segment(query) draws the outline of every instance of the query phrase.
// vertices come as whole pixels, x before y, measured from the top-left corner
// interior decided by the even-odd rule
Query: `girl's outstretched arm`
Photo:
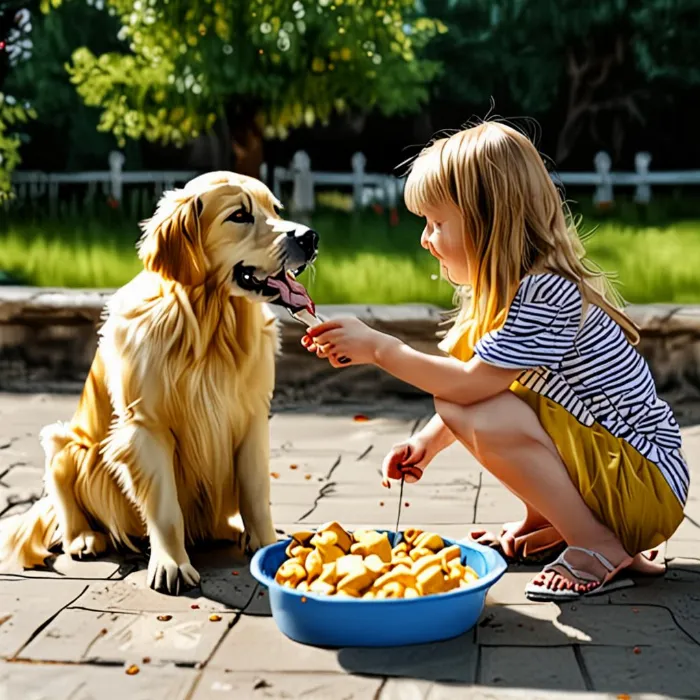
[[[349,365],[339,363],[335,357],[347,356],[353,364],[374,364],[396,377],[440,399],[463,405],[468,405],[482,401],[506,390],[524,370],[495,367],[475,358],[465,363],[453,358],[438,357],[420,352],[408,346],[396,338],[370,328],[356,318],[344,318],[323,323],[308,330],[308,338],[301,341],[310,350],[322,349],[322,356],[327,357],[333,366],[342,367]]]

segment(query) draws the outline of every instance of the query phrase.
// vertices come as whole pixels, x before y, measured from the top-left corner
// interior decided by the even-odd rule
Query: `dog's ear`
[[[200,220],[203,204],[197,195],[185,195],[184,190],[175,190],[166,193],[161,200],[154,216],[141,224],[143,235],[138,246],[139,256],[143,261],[146,270],[157,273],[167,279],[174,280],[186,286],[204,283],[206,272],[206,260],[204,252]]]

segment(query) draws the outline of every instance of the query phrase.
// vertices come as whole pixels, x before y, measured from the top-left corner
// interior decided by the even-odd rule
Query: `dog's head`
[[[255,301],[272,301],[278,299],[286,306],[304,306],[310,301],[304,290],[294,279],[317,256],[318,234],[306,226],[282,219],[279,215],[281,204],[264,184],[256,179],[230,172],[212,172],[193,179],[184,188],[166,192],[161,199],[154,216],[142,224],[143,235],[139,245],[139,253],[146,269],[187,286],[206,284],[229,285],[231,293]]]

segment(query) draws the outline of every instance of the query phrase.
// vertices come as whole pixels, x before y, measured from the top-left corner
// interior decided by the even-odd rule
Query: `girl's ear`
[[[206,276],[206,260],[203,248],[200,220],[203,204],[197,195],[182,196],[182,189],[165,194],[159,205],[154,216],[142,224],[143,235],[139,245],[139,256],[143,261],[145,269],[160,275],[166,279],[176,281],[185,286],[197,285],[203,283]]]

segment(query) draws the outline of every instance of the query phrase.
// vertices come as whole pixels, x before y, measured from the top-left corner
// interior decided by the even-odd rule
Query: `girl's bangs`
[[[412,213],[420,217],[425,216],[426,209],[433,209],[442,205],[448,200],[447,188],[445,187],[446,175],[443,171],[439,150],[434,147],[420,155],[413,163],[404,188],[404,198],[406,206]]]

